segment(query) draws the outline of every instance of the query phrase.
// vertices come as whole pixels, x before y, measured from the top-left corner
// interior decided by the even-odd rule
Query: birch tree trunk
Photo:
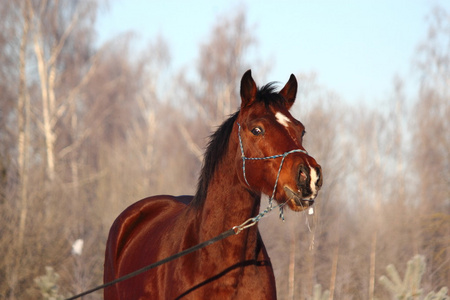
[[[28,35],[30,24],[28,9],[29,3],[28,3],[27,8],[23,10],[23,30],[20,48],[19,59],[19,87],[17,111],[19,132],[18,135],[18,164],[20,181],[21,199],[21,209],[19,225],[18,242],[19,249],[21,249],[23,244],[23,240],[28,208],[27,202],[28,174],[27,170],[28,162],[29,132],[30,104],[26,84],[26,55]]]
[[[48,75],[47,71],[49,66],[46,63],[43,51],[43,47],[40,42],[39,36],[36,34],[34,37],[34,49],[36,57],[37,62],[40,81],[40,85],[42,101],[42,105],[43,127],[45,142],[46,152],[46,162],[47,166],[46,171],[49,180],[52,181],[54,180],[55,168],[55,160],[54,149],[55,135],[52,128],[51,123],[51,111],[49,95],[49,84]]]
[[[329,300],[333,300],[336,286],[337,271],[339,256],[339,240],[338,238],[338,243],[335,248],[334,251],[333,256],[332,267],[332,271],[330,281],[330,293]]]
[[[288,299],[293,300],[295,299],[295,262],[296,254],[295,256],[296,248],[296,232],[293,227],[292,229],[291,227],[291,235],[290,250],[289,271],[289,280],[288,278],[289,288]]]
[[[375,231],[372,236],[371,248],[370,259],[370,265],[369,286],[369,299],[372,300],[374,299],[375,283],[376,260],[376,250],[377,236],[377,232]]]
[[[20,274],[19,273],[21,268],[20,259],[22,257],[25,231],[28,212],[28,170],[29,132],[30,108],[30,104],[27,91],[26,74],[26,56],[29,28],[30,28],[29,7],[29,2],[26,3],[26,8],[22,8],[23,20],[23,25],[19,56],[19,86],[17,107],[18,135],[18,167],[20,187],[20,211],[18,229],[18,234],[16,242],[16,259],[11,280],[11,295],[15,294],[16,285],[19,281]]]

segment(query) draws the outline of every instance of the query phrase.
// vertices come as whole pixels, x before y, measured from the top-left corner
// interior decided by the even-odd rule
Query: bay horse
[[[104,271],[104,282],[106,283],[153,263],[213,238],[259,213],[262,193],[269,195],[279,204],[284,205],[295,211],[301,211],[311,206],[322,184],[321,166],[308,154],[302,145],[305,126],[290,114],[289,110],[294,103],[297,91],[297,80],[293,74],[279,93],[272,82],[258,89],[249,70],[242,77],[240,89],[241,103],[240,109],[226,120],[211,137],[206,151],[195,196],[178,196],[162,195],[146,198],[131,205],[120,214],[111,227],[106,247]],[[271,263],[257,227],[253,226],[241,232],[187,255],[104,289],[104,300],[133,299],[276,299],[275,279]]]

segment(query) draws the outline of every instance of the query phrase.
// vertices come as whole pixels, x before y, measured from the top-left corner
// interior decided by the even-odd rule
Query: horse
[[[143,199],[126,208],[115,220],[110,230],[105,251],[104,282],[110,282],[120,277],[215,237],[259,213],[262,194],[272,195],[271,200],[294,211],[303,211],[312,205],[322,185],[322,174],[320,165],[306,151],[302,145],[305,128],[303,124],[292,116],[289,111],[296,100],[298,82],[293,74],[279,93],[273,82],[258,89],[249,69],[242,77],[240,88],[241,105],[237,112],[231,115],[211,136],[204,157],[195,195],[191,196],[158,195]],[[272,265],[257,226],[253,226],[218,242],[104,289],[104,300],[127,299],[276,299],[276,287]]]

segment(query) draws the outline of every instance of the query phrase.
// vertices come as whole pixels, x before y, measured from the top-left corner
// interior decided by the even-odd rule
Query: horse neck
[[[250,192],[241,182],[238,177],[238,171],[242,172],[242,168],[236,166],[236,155],[239,148],[237,139],[230,138],[227,154],[218,165],[208,187],[207,195],[203,205],[199,208],[198,215],[200,238],[206,240],[214,237],[227,230],[241,224],[248,219],[257,215],[259,211],[260,201],[260,195]],[[257,232],[257,227],[255,226],[239,235],[241,239],[232,239],[237,243],[244,243],[248,247],[253,247],[252,242],[253,240],[256,248]],[[237,132],[233,131],[232,136],[237,136]],[[241,244],[236,246],[242,247]]]

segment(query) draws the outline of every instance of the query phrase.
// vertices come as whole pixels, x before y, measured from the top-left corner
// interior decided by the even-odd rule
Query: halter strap
[[[285,158],[290,154],[295,153],[301,153],[308,154],[306,150],[298,149],[291,150],[282,154],[257,158],[247,157],[245,155],[241,135],[240,133],[241,129],[241,125],[237,122],[238,128],[238,135],[242,161],[242,166],[244,179],[247,185],[251,187],[246,177],[246,160],[266,160],[278,158],[282,157],[275,182],[273,190],[272,195],[269,199],[269,206],[262,212],[252,219],[257,222],[261,218],[267,213],[274,209],[272,202],[275,198],[274,198],[279,178]],[[279,204],[275,207],[279,207],[280,211],[280,218],[284,220],[283,207],[287,202],[281,203],[283,204]]]

